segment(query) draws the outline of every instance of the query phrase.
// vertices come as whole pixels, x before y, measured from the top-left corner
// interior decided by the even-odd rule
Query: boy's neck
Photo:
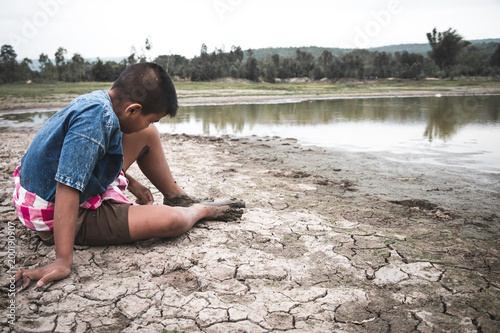
[[[113,110],[118,117],[123,111],[121,105],[122,104],[118,102],[118,99],[116,91],[112,89],[108,89],[107,92],[110,98],[112,105]]]

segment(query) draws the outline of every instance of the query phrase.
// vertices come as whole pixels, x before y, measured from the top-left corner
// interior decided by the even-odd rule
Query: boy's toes
[[[242,217],[243,213],[243,209],[239,208],[229,208],[231,209],[227,210],[223,216],[223,221],[228,222],[239,220]]]

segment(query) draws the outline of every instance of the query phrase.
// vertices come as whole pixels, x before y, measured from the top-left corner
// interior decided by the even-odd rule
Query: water
[[[289,137],[298,139],[303,145],[314,145],[344,150],[376,152],[383,151],[392,153],[394,159],[407,160],[410,154],[412,162],[434,163],[470,167],[485,171],[500,172],[500,122],[499,118],[500,96],[454,96],[446,97],[370,98],[319,100],[280,104],[213,105],[203,106],[185,106],[181,108],[180,113],[175,119],[164,119],[159,125],[160,131],[166,133],[180,133],[210,135],[222,135],[249,136],[247,135]]]
[[[412,162],[433,163],[474,168],[478,170],[500,173],[500,96],[450,96],[444,97],[368,98],[318,100],[276,104],[200,105],[194,106],[182,106],[176,119],[163,119],[158,125],[160,132],[175,134],[185,133],[194,135],[275,136],[286,138],[297,138],[302,145],[312,145],[345,150],[375,152],[381,151],[391,153],[392,158],[406,161],[410,155]],[[0,114],[0,127],[6,125],[10,127],[30,124],[34,126],[41,124],[54,113],[40,111],[34,112]]]

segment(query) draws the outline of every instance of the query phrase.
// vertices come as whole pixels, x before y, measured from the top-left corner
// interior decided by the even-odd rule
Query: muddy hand
[[[131,193],[137,198],[136,203],[140,205],[149,205],[153,204],[154,201],[153,196],[150,190],[145,186],[141,184],[137,181],[134,179],[130,179],[129,182],[128,188]]]

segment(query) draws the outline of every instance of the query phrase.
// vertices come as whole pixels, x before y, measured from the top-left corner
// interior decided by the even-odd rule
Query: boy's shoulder
[[[108,131],[115,130],[120,128],[119,121],[113,109],[111,100],[107,91],[103,90],[99,90],[86,94],[80,96],[71,101],[68,106],[60,110],[45,123],[42,129],[50,132],[60,128],[68,131],[71,127],[73,131],[77,130],[91,131],[93,127],[95,131],[106,128]]]
[[[71,107],[78,104],[100,105],[107,106],[111,106],[111,100],[107,91],[105,90],[98,90],[82,95],[81,95],[73,100],[71,102],[68,107]]]
[[[68,106],[60,111],[60,113],[65,114],[70,117],[77,117],[84,116],[85,118],[94,117],[110,120],[116,117],[114,113],[111,100],[107,91],[103,90],[98,90],[80,96],[71,101]]]

